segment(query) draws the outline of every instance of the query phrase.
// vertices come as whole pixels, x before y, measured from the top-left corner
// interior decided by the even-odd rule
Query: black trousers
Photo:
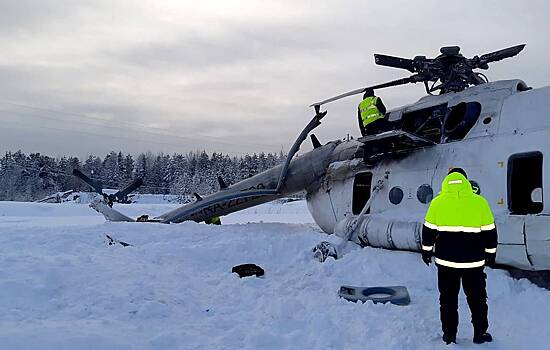
[[[461,281],[471,313],[471,320],[475,334],[482,334],[486,332],[488,328],[488,321],[487,314],[488,312],[486,286],[486,275],[483,267],[465,269],[451,268],[438,265],[438,287],[440,294],[440,316],[443,334],[456,335],[459,321],[458,310],[458,297]]]
[[[393,126],[391,122],[384,118],[381,118],[376,120],[361,128],[362,136],[373,135],[386,131],[392,130]]]

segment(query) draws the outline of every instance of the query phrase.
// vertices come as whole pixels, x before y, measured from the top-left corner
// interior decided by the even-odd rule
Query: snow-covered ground
[[[72,203],[54,204],[0,202],[0,349],[327,349],[444,349],[440,337],[435,267],[427,268],[416,253],[353,248],[343,259],[322,264],[310,258],[309,251],[318,241],[335,239],[320,232],[310,217],[304,202],[268,204],[223,218],[224,225],[218,226],[190,223],[167,225],[148,223],[106,223],[103,218],[85,205]],[[491,331],[496,339],[492,344],[477,346],[471,342],[472,333],[467,306],[461,294],[460,332],[456,349],[550,349],[550,292],[539,288],[525,280],[513,280],[502,270],[488,270],[488,284]],[[368,303],[354,304],[338,298],[337,292],[341,284],[372,286],[381,285],[406,285],[413,303],[404,307]],[[157,214],[175,208],[174,204],[136,204],[116,207],[132,216],[148,213]],[[265,278],[239,278],[230,272],[233,265],[255,262],[266,270]],[[105,245],[104,233],[134,245],[129,247]]]

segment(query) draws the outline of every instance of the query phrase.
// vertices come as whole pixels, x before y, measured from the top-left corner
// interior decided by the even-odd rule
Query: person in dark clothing
[[[391,129],[391,125],[385,117],[386,109],[385,105],[383,103],[381,98],[374,95],[374,91],[371,89],[364,91],[363,100],[358,107],[358,118],[359,126],[362,136],[371,135]]]
[[[422,259],[429,266],[434,255],[438,272],[438,287],[440,294],[440,316],[443,333],[443,339],[446,344],[455,343],[458,324],[458,297],[461,281],[471,313],[474,332],[474,343],[479,344],[492,341],[492,336],[488,333],[487,302],[485,265],[492,266],[495,262],[498,238],[493,216],[489,205],[483,197],[475,193],[462,168],[451,169],[443,181],[441,192],[431,201],[422,230]]]

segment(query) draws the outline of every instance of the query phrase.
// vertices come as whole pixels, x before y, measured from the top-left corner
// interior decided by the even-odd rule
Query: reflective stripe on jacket
[[[379,97],[375,96],[371,96],[364,99],[359,105],[359,112],[364,126],[366,126],[374,121],[379,119],[384,118],[384,114],[378,109],[377,104]]]
[[[490,206],[483,197],[474,193],[469,181],[462,174],[454,172],[450,174],[443,180],[441,192],[432,201],[426,215],[422,233],[422,250],[430,251],[435,248],[435,262],[439,265],[456,268],[471,268],[484,266],[486,254],[496,254],[497,242],[497,232]]]

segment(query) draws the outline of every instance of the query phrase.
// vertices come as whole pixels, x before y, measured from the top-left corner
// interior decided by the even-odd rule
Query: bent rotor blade
[[[102,185],[99,181],[93,180],[81,172],[81,171],[77,169],[73,169],[73,170],[72,174],[80,179],[94,189],[98,194],[103,195],[103,189]]]
[[[310,107],[316,106],[320,106],[324,104],[338,100],[346,97],[351,96],[362,93],[367,89],[365,88],[361,88],[333,97],[310,105]]]
[[[522,45],[518,45],[500,50],[486,54],[480,56],[480,61],[484,63],[487,63],[499,61],[503,59],[512,57],[518,54],[523,50],[526,45],[527,44],[520,44]]]
[[[115,193],[114,195],[118,200],[122,200],[123,199],[129,194],[138,188],[143,185],[143,180],[140,178],[136,178],[132,183],[125,188]]]
[[[373,90],[383,88],[411,83],[415,83],[421,81],[419,75],[413,75],[413,76],[406,78],[399,79],[385,83],[380,84],[358,89],[339,95],[311,105],[309,106],[311,107],[324,105],[324,104],[338,100],[342,98],[358,94],[365,92],[368,88]]]
[[[410,59],[403,58],[392,56],[385,55],[381,54],[374,54],[375,59],[375,63],[379,65],[408,70],[412,73],[416,72],[414,61]]]

